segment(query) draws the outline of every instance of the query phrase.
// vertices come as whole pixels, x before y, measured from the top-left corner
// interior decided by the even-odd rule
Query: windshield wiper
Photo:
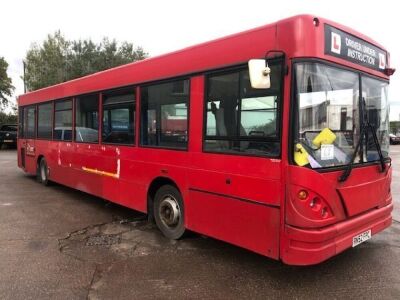
[[[347,167],[340,177],[338,179],[339,182],[344,182],[350,176],[354,163],[354,161],[359,151],[359,149],[362,144],[363,138],[364,140],[365,130],[365,126],[362,126],[360,133],[360,138],[353,153],[352,157]]]
[[[374,126],[371,125],[366,117],[366,103],[364,98],[362,98],[362,104],[361,102],[363,117],[364,120],[367,120],[366,125],[364,121],[360,132],[360,138],[357,144],[351,160],[346,169],[338,179],[339,182],[344,182],[350,176],[354,163],[355,157],[356,157],[360,147],[362,144],[364,137],[368,134],[368,130],[370,130],[372,134],[373,140],[379,156],[381,165],[381,172],[384,172],[386,167],[385,160],[382,153],[381,147],[378,140]]]
[[[377,149],[380,160],[381,166],[381,172],[384,172],[386,167],[385,160],[382,153],[381,147],[378,140],[375,128],[368,122],[367,125],[370,128],[373,138],[376,148]]]

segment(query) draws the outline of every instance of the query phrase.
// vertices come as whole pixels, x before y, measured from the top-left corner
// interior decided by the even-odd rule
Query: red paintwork
[[[368,213],[361,215],[357,218],[353,218],[321,229],[311,230],[307,230],[286,225],[285,228],[285,236],[289,241],[281,255],[282,260],[288,264],[301,265],[309,265],[321,262],[339,253],[352,246],[352,237],[370,229],[373,235],[381,231],[391,225],[392,221],[391,212],[394,204],[390,204],[380,209],[376,209]]]
[[[387,79],[389,78],[382,73],[324,54],[324,22],[380,46],[365,36],[341,25],[322,19],[318,28],[313,25],[313,16],[294,17],[265,26],[172,53],[116,68],[20,96],[18,101],[21,106],[129,85],[136,85],[136,146],[119,146],[24,139],[18,141],[18,163],[21,168],[21,148],[26,147],[31,155],[26,155],[25,171],[35,175],[38,156],[46,157],[52,180],[146,213],[149,187],[154,180],[160,177],[166,177],[175,182],[182,194],[185,207],[185,224],[188,229],[220,239],[290,264],[304,265],[318,263],[350,247],[353,236],[368,229],[374,234],[389,226],[391,222],[390,212],[392,208],[390,190],[391,172],[381,174],[377,165],[355,168],[347,181],[341,184],[337,180],[340,172],[319,173],[309,169],[290,165],[288,149],[291,82],[291,58],[312,57],[323,59]],[[283,50],[288,57],[289,73],[285,76],[282,127],[282,154],[280,159],[206,153],[202,152],[203,114],[205,79],[203,71],[244,63],[250,59],[263,57],[271,49]],[[183,151],[138,147],[139,134],[140,83],[176,77],[181,75],[190,76],[189,136],[188,151]],[[119,178],[85,172],[82,167],[118,174],[118,161],[120,165]],[[314,197],[318,197],[318,208],[326,207],[326,215],[322,219],[320,210],[311,211],[307,208]],[[299,189],[307,189],[309,198],[301,201],[296,198]]]

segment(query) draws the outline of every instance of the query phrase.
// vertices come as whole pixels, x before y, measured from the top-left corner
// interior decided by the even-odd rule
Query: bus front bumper
[[[285,225],[286,246],[283,246],[281,258],[284,263],[292,265],[311,265],[319,263],[353,246],[353,237],[370,229],[373,235],[383,230],[391,225],[392,221],[391,213],[393,209],[393,202],[381,208],[378,208],[358,216],[342,222],[319,229],[300,229],[289,225]]]

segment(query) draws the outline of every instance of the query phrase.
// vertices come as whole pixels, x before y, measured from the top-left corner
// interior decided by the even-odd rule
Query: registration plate
[[[4,143],[13,143],[13,140],[4,140]]]
[[[355,247],[360,244],[370,239],[371,239],[371,230],[368,230],[358,235],[353,237],[353,243],[352,247]]]

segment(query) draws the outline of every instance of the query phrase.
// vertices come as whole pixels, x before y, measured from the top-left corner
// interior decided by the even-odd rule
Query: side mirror
[[[271,69],[269,68],[267,63],[266,60],[262,59],[251,59],[253,60],[249,60],[248,64],[250,79],[251,84],[252,88],[259,89],[267,89],[271,87],[270,76]]]

